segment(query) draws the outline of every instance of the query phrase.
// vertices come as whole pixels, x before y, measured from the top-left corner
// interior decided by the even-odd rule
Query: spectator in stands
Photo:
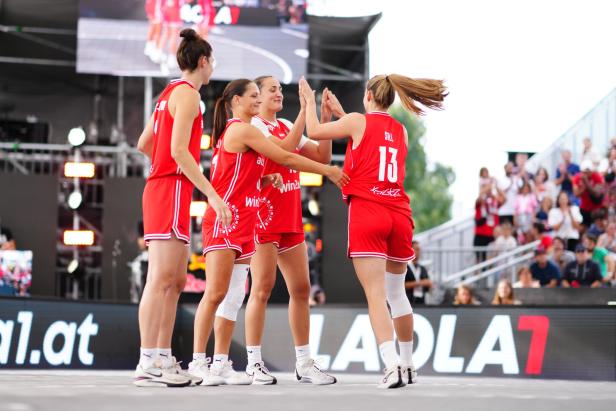
[[[504,167],[505,172],[505,176],[498,181],[497,186],[499,195],[502,199],[502,204],[498,211],[500,223],[508,221],[513,225],[514,221],[513,220],[515,204],[521,181],[518,176],[514,172],[514,164],[508,161]]]
[[[593,211],[602,207],[604,199],[604,180],[602,175],[594,170],[593,162],[586,160],[581,165],[581,172],[574,176],[572,182],[574,195],[580,199],[580,209],[583,219],[582,224],[585,230],[592,224],[591,215]]]
[[[489,171],[486,167],[481,167],[479,177],[479,189],[481,192],[481,188],[486,185],[491,185],[495,184],[495,178],[490,176]]]
[[[616,220],[616,186],[610,186],[607,193],[607,198],[606,205],[608,212],[608,218],[611,220]]]
[[[513,288],[540,288],[540,284],[538,280],[533,279],[532,274],[528,266],[523,266],[518,269],[517,275],[518,281],[513,284]]]
[[[558,192],[555,184],[549,179],[549,175],[547,169],[543,167],[540,167],[535,175],[534,180],[534,189],[536,197],[539,202],[542,202],[544,198],[549,198],[553,201],[556,197]]]
[[[0,225],[0,250],[16,250],[16,243],[11,230],[5,226]]]
[[[540,242],[539,246],[546,250],[549,255],[552,250],[552,243],[553,245],[552,237],[548,234],[546,232],[545,226],[541,223],[537,222],[532,225],[526,236],[526,243],[533,242],[539,240]]]
[[[539,247],[535,252],[535,261],[530,266],[530,270],[534,279],[538,280],[541,286],[544,287],[552,288],[557,286],[560,276],[559,268],[553,262],[548,259],[547,252],[543,247]]]
[[[602,278],[599,265],[591,259],[591,253],[583,244],[579,244],[576,248],[576,260],[568,264],[563,272],[562,287],[568,288],[570,287],[577,288],[585,286],[589,286],[594,288],[602,286]]]
[[[407,271],[405,281],[406,294],[412,304],[425,304],[425,298],[427,293],[429,292],[433,285],[429,277],[426,267],[420,264],[421,252],[421,247],[418,241],[413,241],[412,246],[415,253],[415,259],[407,265]]]
[[[607,228],[608,223],[608,219],[607,210],[604,208],[600,208],[595,210],[591,214],[592,224],[588,230],[587,233],[592,235],[598,238],[604,233]]]
[[[570,150],[562,150],[561,155],[563,162],[559,164],[558,168],[556,172],[556,177],[555,184],[561,191],[565,191],[570,197],[573,195],[573,189],[572,178],[580,172],[579,166],[571,161],[572,155]]]
[[[515,167],[514,171],[522,180],[529,183],[533,180],[533,174],[526,170],[526,163],[528,159],[528,154],[524,153],[517,153],[515,157]]]
[[[606,232],[599,237],[598,240],[597,246],[607,249],[611,253],[616,253],[616,222],[610,222],[607,226]]]
[[[549,228],[548,219],[550,210],[553,208],[553,200],[549,197],[546,196],[541,200],[539,209],[535,215],[535,221],[543,224],[547,231],[551,231],[551,228]]]
[[[480,305],[480,303],[474,296],[472,289],[467,285],[462,284],[456,289],[456,293],[455,295],[453,305]]]
[[[572,252],[566,249],[566,245],[565,240],[560,237],[554,237],[552,244],[553,244],[552,251],[551,259],[558,267],[560,272],[562,273],[567,265],[575,260],[575,254]]]
[[[577,205],[571,205],[571,201],[566,191],[562,191],[558,194],[556,207],[550,210],[548,217],[548,224],[552,229],[555,235],[566,241],[568,250],[573,251],[579,240],[579,231],[583,218]]]
[[[492,305],[519,305],[522,303],[514,298],[514,293],[513,288],[509,280],[505,279],[502,279],[498,282],[492,302]]]
[[[597,246],[597,237],[591,234],[585,234],[583,238],[583,244],[591,255],[592,260],[598,264],[601,270],[601,274],[604,282],[609,282],[613,275],[615,266],[614,259],[609,254],[607,249]]]
[[[616,147],[611,146],[608,151],[607,158],[603,158],[599,164],[598,171],[604,175],[605,180],[608,185],[613,185],[616,175]]]
[[[589,161],[593,164],[593,169],[596,169],[601,159],[601,155],[599,153],[592,145],[592,141],[590,137],[585,137],[583,140],[583,149],[580,163],[583,163],[585,161]]]
[[[486,246],[494,240],[494,228],[498,225],[499,221],[498,209],[500,204],[494,193],[493,186],[486,184],[481,189],[480,194],[476,201],[475,208],[475,233],[473,244],[475,246]],[[477,255],[477,261],[482,263],[486,258],[486,251],[480,251],[476,253]]]
[[[538,207],[538,203],[536,197],[531,188],[530,182],[525,180],[516,199],[514,209],[514,222],[517,229],[525,233],[530,229],[536,212]]]
[[[499,253],[505,251],[515,248],[518,244],[513,234],[513,227],[509,221],[504,221],[500,226],[499,234],[495,236],[495,240],[492,244],[495,251]]]

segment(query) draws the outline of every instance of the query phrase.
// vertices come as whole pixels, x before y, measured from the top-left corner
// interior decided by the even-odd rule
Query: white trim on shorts
[[[348,255],[351,258],[362,257],[366,257],[381,258],[397,262],[407,262],[411,261],[415,259],[415,255],[409,257],[403,258],[397,257],[393,257],[383,253],[373,252],[349,252]]]
[[[293,246],[281,248],[278,249],[278,254],[281,254],[291,250],[303,244],[305,244],[305,240]]]

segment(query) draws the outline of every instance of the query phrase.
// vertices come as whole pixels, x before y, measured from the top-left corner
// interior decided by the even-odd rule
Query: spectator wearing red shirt
[[[604,200],[604,178],[600,173],[593,171],[593,163],[589,160],[584,160],[581,165],[581,172],[575,175],[572,180],[574,195],[580,199],[580,209],[583,219],[582,223],[587,229],[592,224],[591,214],[593,211],[602,207]]]
[[[498,209],[501,204],[500,200],[495,196],[492,184],[486,184],[481,187],[479,196],[476,201],[475,208],[475,233],[473,246],[486,246],[494,240],[494,229],[499,223]],[[480,251],[476,253],[478,262],[483,262],[486,258],[486,251]]]

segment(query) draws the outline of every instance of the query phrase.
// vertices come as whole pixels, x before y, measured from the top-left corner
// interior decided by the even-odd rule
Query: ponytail
[[[442,109],[442,104],[444,99],[448,94],[445,86],[442,80],[424,79],[414,79],[404,76],[396,74],[389,75],[379,75],[370,79],[367,84],[367,89],[372,92],[375,102],[380,106],[387,109],[394,103],[396,93],[398,94],[404,107],[408,110],[418,115],[424,115],[424,110],[415,103],[419,103],[425,107],[438,110]]]
[[[225,88],[221,97],[216,102],[214,110],[214,115],[212,139],[212,146],[215,148],[220,137],[223,133],[226,127],[227,121],[232,113],[231,112],[231,101],[233,97],[237,95],[242,96],[246,91],[248,84],[252,83],[252,81],[248,79],[239,79],[229,82]]]

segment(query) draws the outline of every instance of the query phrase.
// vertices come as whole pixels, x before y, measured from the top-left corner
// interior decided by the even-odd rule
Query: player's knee
[[[271,295],[274,286],[274,282],[268,281],[261,281],[253,283],[251,290],[251,298],[253,298],[257,301],[261,303],[267,303]]]
[[[184,290],[187,280],[186,275],[180,275],[175,278],[174,285],[174,287],[176,292],[180,293]]]
[[[294,285],[288,289],[289,293],[291,299],[302,300],[308,300],[310,296],[310,291],[311,291],[309,282],[305,281],[307,282],[299,284]]]
[[[226,290],[208,290],[206,286],[205,298],[207,302],[214,305],[220,305],[225,298],[226,294]]]
[[[412,308],[405,291],[404,284],[404,276],[400,274],[394,274],[386,273],[386,293],[387,301],[390,307],[392,318],[396,318],[413,313]]]
[[[237,285],[231,288],[230,287],[225,297],[221,303],[220,303],[216,312],[216,316],[222,317],[227,319],[231,321],[236,321],[238,313],[243,303],[245,297],[245,293],[243,287],[238,287]]]

